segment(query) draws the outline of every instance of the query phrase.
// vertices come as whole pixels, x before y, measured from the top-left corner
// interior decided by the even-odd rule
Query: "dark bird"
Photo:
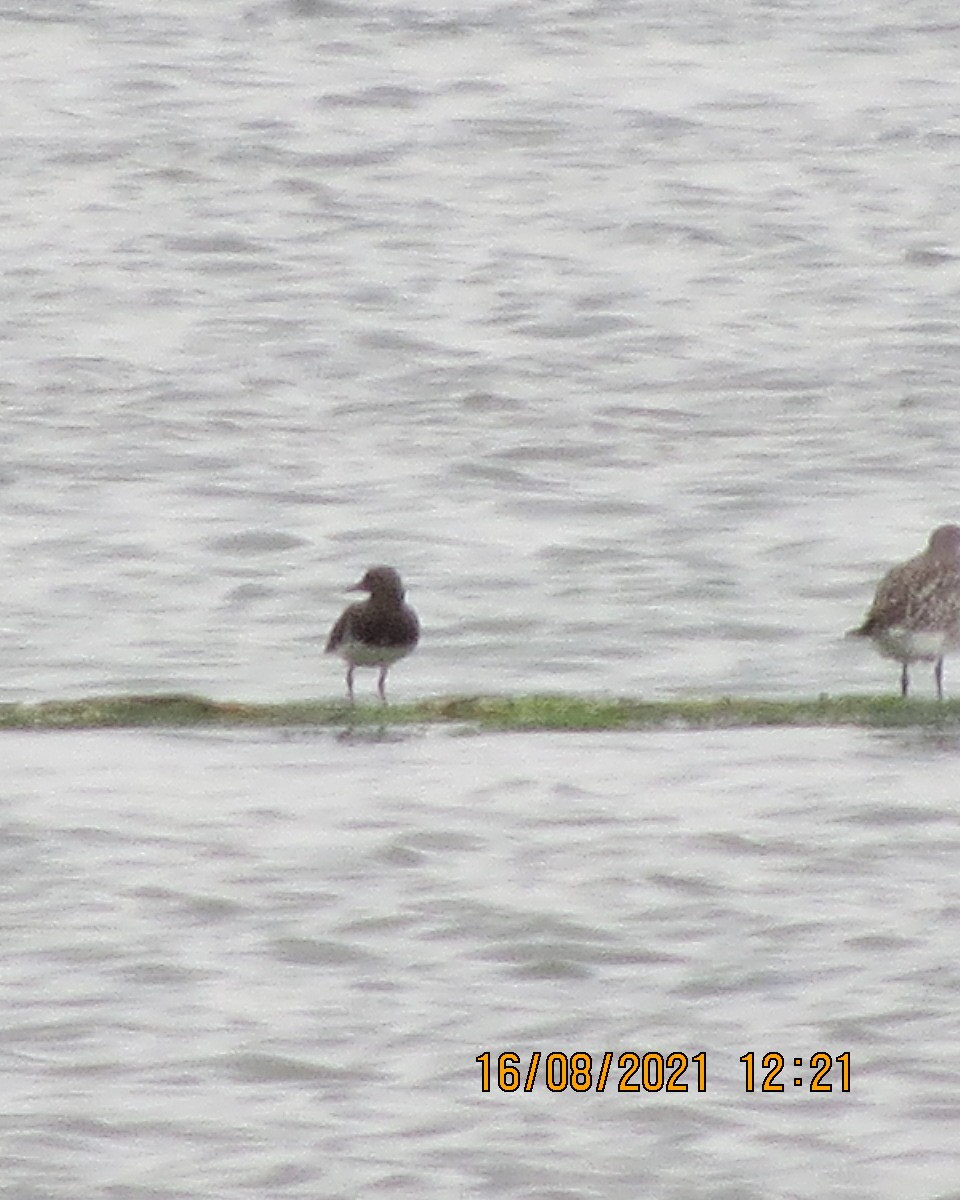
[[[901,696],[907,697],[909,685],[908,665],[917,661],[933,662],[937,697],[943,699],[942,679],[944,655],[960,647],[960,526],[944,525],[934,530],[923,553],[891,569],[880,582],[872,605],[862,625],[847,635],[869,637],[882,655],[901,662]]]
[[[346,682],[350,703],[354,701],[353,677],[356,666],[379,668],[378,690],[382,701],[386,703],[386,676],[390,666],[414,650],[419,640],[419,622],[415,612],[405,601],[405,595],[400,576],[393,567],[377,566],[369,568],[359,583],[346,590],[369,592],[369,599],[351,605],[345,609],[331,630],[325,649],[327,653],[338,653],[347,663]]]

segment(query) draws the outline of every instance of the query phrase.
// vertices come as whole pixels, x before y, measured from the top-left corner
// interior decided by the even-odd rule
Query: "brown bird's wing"
[[[349,606],[341,615],[332,628],[325,647],[325,653],[334,652],[343,642],[351,624],[354,606]]]
[[[908,628],[922,630],[932,629],[945,633],[951,640],[955,640],[960,632],[960,568],[952,563],[936,563],[914,579],[905,620]]]
[[[419,623],[415,613],[409,605],[403,605],[399,610],[391,611],[376,610],[371,607],[365,607],[355,615],[352,624],[352,632],[367,645],[379,647],[407,646],[411,649],[416,645],[419,637]]]
[[[872,605],[862,626],[853,632],[866,637],[898,625],[912,630],[939,629],[960,629],[960,569],[953,563],[932,563],[927,556],[921,556],[891,570],[880,582]]]
[[[870,636],[877,630],[906,622],[911,602],[911,581],[913,573],[914,561],[912,560],[890,570],[879,584],[872,604],[862,625],[851,632],[858,635]]]

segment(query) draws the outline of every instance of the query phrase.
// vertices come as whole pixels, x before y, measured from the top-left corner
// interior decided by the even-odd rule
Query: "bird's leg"
[[[378,691],[382,702],[385,704],[387,703],[385,687],[387,671],[388,669],[387,665],[382,665],[380,669],[378,681]]]
[[[934,670],[934,675],[936,686],[938,700],[942,701],[943,697],[942,681],[943,665],[943,657],[936,659]]]
[[[346,674],[346,679],[349,701],[350,705],[354,704],[354,687],[353,683],[354,671],[354,663],[349,663]]]
[[[909,679],[908,674],[908,665],[905,661],[902,665],[901,680],[901,694],[902,698],[906,698],[908,694]]]

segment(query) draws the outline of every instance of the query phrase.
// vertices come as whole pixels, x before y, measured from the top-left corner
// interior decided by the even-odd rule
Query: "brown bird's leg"
[[[382,665],[380,669],[378,684],[378,689],[381,700],[385,704],[387,703],[385,687],[387,671],[388,669],[387,665]]]
[[[906,698],[908,694],[909,677],[908,676],[908,666],[905,662],[902,664],[901,683],[901,697]]]
[[[937,698],[942,701],[943,697],[942,682],[943,662],[943,658],[941,657],[936,660],[934,671],[934,676],[936,684],[937,694]]]
[[[346,674],[346,679],[349,701],[351,705],[354,703],[354,687],[353,683],[354,669],[354,664],[350,662]]]

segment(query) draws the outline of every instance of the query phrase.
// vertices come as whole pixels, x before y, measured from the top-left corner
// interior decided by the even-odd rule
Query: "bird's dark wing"
[[[911,586],[913,561],[899,565],[889,571],[879,584],[872,604],[862,625],[852,632],[864,636],[870,636],[875,632],[906,621],[910,607],[911,597]]]
[[[925,555],[894,568],[881,580],[872,605],[862,626],[853,632],[867,637],[897,625],[912,630],[936,629],[945,625],[956,626],[960,620],[960,569],[953,563],[932,563]]]
[[[926,571],[921,578],[914,581],[906,617],[908,627],[921,630],[931,629],[949,632],[954,638],[960,621],[960,571],[954,563],[941,563]]]
[[[338,619],[331,630],[325,648],[325,653],[334,652],[343,642],[352,623],[354,606],[349,606]]]
[[[413,610],[407,604],[398,610],[387,612],[363,605],[353,616],[351,624],[351,633],[368,646],[387,647],[395,647],[404,646],[412,649],[417,643],[419,635],[419,622]]]

